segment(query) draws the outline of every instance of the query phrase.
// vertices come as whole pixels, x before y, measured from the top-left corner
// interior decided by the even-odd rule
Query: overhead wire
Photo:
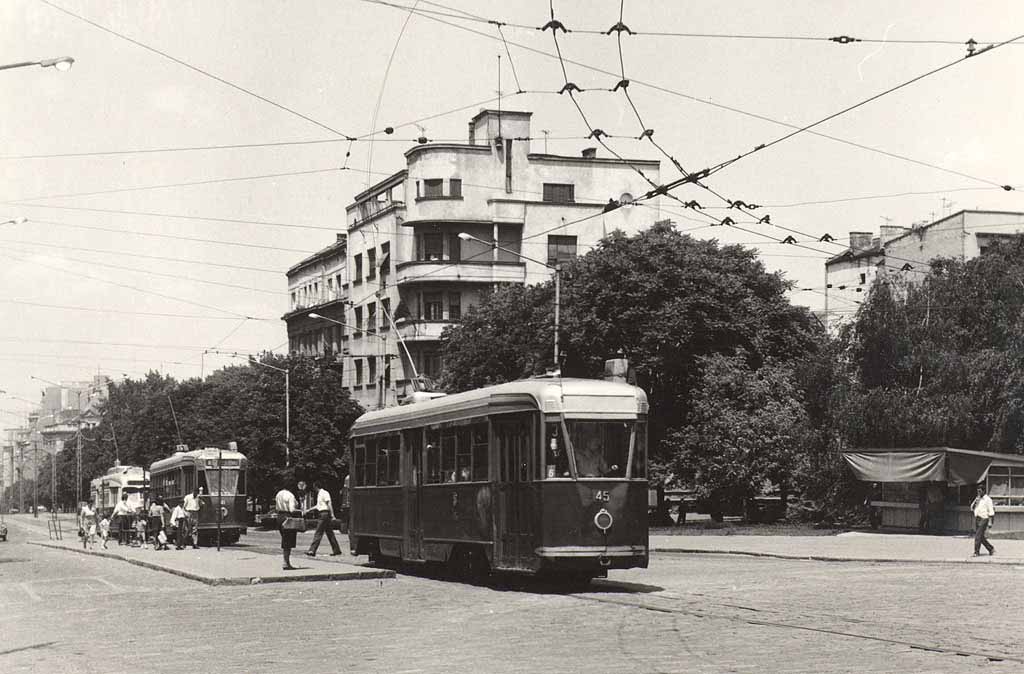
[[[631,82],[647,88],[694,102],[791,129],[800,129],[798,125],[793,124],[764,115],[693,95],[660,85],[634,78]],[[809,130],[809,134],[860,149],[892,158],[956,175],[988,184],[1002,186],[996,182],[920,160],[813,130]],[[498,39],[491,34],[423,13],[422,10],[416,10],[421,16],[442,24],[492,40]],[[556,54],[521,43],[509,40],[509,43],[525,51],[553,59],[559,58]],[[591,71],[615,77],[615,72],[570,59],[564,61]],[[363,0],[361,1],[407,9],[407,6],[375,0]]]
[[[137,316],[163,317],[202,320],[238,320],[233,316],[214,316],[198,314],[188,314],[157,312],[133,311],[121,309],[90,307],[75,305],[66,305],[0,298],[0,303],[54,309],[100,313],[117,314]]]
[[[351,138],[350,135],[310,117],[294,109],[277,102],[192,64],[115,30],[67,9],[48,0],[38,0],[43,4],[105,32],[115,36],[200,74],[246,94],[346,139]]]

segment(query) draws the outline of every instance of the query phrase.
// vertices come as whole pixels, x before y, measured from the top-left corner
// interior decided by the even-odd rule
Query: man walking
[[[975,516],[974,557],[980,556],[980,549],[983,544],[988,551],[990,556],[994,555],[995,549],[987,539],[987,530],[993,525],[995,512],[992,500],[986,493],[986,488],[984,484],[979,484],[977,488],[977,495],[972,504],[971,508]]]
[[[177,504],[172,512],[171,517],[172,526],[176,529],[176,549],[180,550],[184,548],[184,544],[186,540],[188,522],[186,513],[181,504]]]
[[[192,539],[192,545],[193,549],[199,549],[198,540],[199,532],[198,528],[199,518],[199,513],[203,505],[200,496],[200,488],[195,488],[192,493],[185,496],[183,501],[183,505],[187,520],[188,532]]]
[[[334,517],[333,505],[329,492],[323,488],[319,480],[313,482],[313,489],[318,493],[315,508],[318,512],[319,522],[310,546],[306,553],[307,556],[314,557],[323,536],[326,533],[332,549],[332,557],[342,554],[340,546],[334,533],[332,524]]]

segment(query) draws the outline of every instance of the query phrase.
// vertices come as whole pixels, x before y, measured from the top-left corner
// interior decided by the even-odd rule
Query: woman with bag
[[[281,545],[283,557],[283,570],[293,570],[297,567],[291,566],[290,559],[291,550],[296,546],[297,531],[305,529],[305,524],[295,496],[288,488],[282,488],[275,496],[276,519],[278,523],[281,539]]]

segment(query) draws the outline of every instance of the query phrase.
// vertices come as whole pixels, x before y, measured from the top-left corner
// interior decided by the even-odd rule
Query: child
[[[147,549],[147,529],[146,522],[141,513],[139,513],[136,518],[135,527],[136,533],[136,537],[140,547],[143,549]]]
[[[165,530],[161,528],[158,533],[156,539],[157,545],[156,550],[167,550],[169,549],[167,544],[168,540]]]
[[[104,515],[99,524],[99,530],[103,548],[107,550],[107,545],[109,536],[110,522],[108,518]],[[93,547],[95,547],[96,539],[96,525],[94,524],[89,527],[88,535]]]

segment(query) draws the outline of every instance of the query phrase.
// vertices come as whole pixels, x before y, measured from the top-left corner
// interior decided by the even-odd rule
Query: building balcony
[[[440,340],[441,334],[445,327],[453,324],[452,321],[441,320],[431,321],[416,319],[400,319],[395,323],[399,333],[406,342],[435,342]]]
[[[525,283],[526,277],[525,262],[465,261],[455,262],[440,260],[438,261],[411,261],[396,265],[396,282],[399,286],[420,283],[455,282],[482,283]]]

